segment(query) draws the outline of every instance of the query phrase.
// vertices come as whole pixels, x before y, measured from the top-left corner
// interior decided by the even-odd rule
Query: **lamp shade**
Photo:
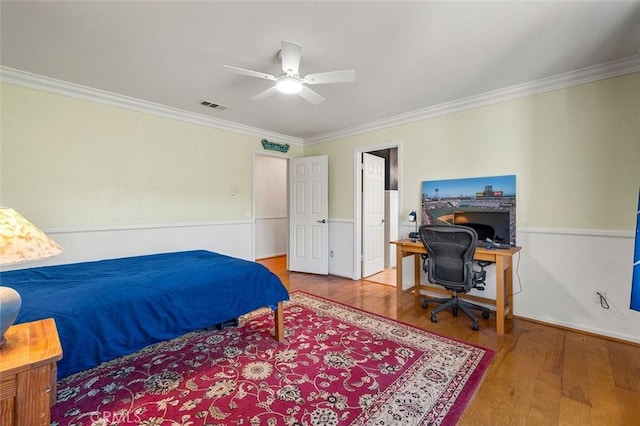
[[[61,247],[12,208],[0,208],[0,265],[11,264],[27,261],[32,261],[49,257],[63,252]],[[9,287],[0,287],[0,349],[6,340],[3,333],[14,323],[21,306],[21,297],[17,291]]]
[[[42,259],[61,253],[63,250],[59,245],[12,208],[0,208],[0,264],[2,265]]]

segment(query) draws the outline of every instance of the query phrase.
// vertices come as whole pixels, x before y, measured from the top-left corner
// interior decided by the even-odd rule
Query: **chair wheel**
[[[476,322],[475,321],[472,325],[472,330],[477,331],[479,330],[479,324]]]
[[[484,312],[483,310],[482,314],[482,318],[485,319],[489,319],[490,315],[490,313],[488,312]]]
[[[432,313],[430,318],[431,320],[431,322],[436,323],[438,322],[438,319],[436,315]]]
[[[457,317],[458,315],[458,309],[457,307],[453,307],[452,309],[452,313],[454,317]]]
[[[425,299],[422,303],[422,308],[426,309],[428,307],[428,303]]]

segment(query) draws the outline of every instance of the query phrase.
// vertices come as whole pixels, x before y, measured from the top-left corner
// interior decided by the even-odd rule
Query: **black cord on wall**
[[[610,307],[605,295],[597,291],[596,292],[596,293],[599,297],[600,304],[603,309],[609,309]]]

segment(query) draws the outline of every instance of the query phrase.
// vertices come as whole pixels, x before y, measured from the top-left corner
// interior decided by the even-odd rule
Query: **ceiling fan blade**
[[[236,73],[239,74],[252,77],[275,81],[276,77],[272,75],[260,72],[245,69],[232,66],[224,65],[225,68],[227,68]]]
[[[342,70],[340,71],[325,72],[321,73],[309,74],[304,77],[304,83],[311,84],[320,84],[333,83],[350,82],[355,80],[356,75],[355,70]]]
[[[277,92],[277,90],[275,86],[273,86],[256,95],[251,98],[253,100],[258,100],[266,98],[272,95]]]
[[[312,104],[318,104],[324,101],[325,99],[317,93],[311,89],[305,86],[303,86],[301,91],[297,93],[306,100]]]
[[[298,43],[290,41],[282,40],[281,51],[282,68],[285,73],[291,73],[298,76],[299,70],[299,66],[301,58],[302,50],[302,45]]]

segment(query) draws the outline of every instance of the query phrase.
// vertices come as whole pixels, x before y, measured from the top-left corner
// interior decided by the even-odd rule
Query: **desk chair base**
[[[429,303],[438,303],[441,305],[432,311],[430,318],[433,323],[438,323],[437,313],[441,312],[445,310],[451,309],[454,317],[457,317],[458,311],[462,311],[468,318],[472,320],[472,330],[476,331],[479,330],[478,320],[472,312],[471,309],[480,310],[484,319],[488,319],[490,315],[490,311],[488,308],[465,301],[459,298],[458,294],[454,293],[452,297],[448,298],[426,298],[423,300],[422,307],[426,309]]]

